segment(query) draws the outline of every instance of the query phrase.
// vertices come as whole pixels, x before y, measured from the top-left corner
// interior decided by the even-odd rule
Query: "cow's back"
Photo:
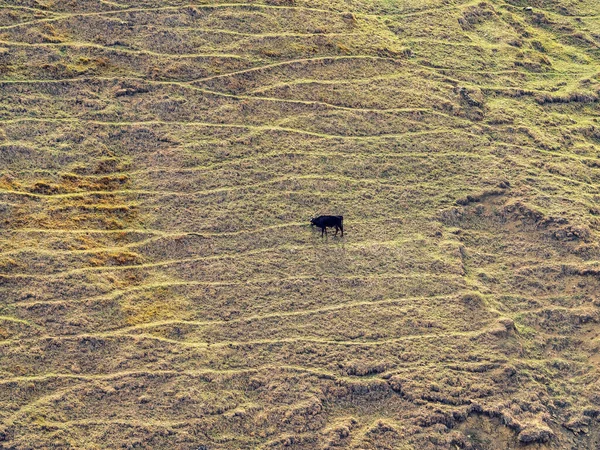
[[[343,218],[343,216],[322,216],[324,219],[324,224],[329,227],[332,227],[341,225]]]

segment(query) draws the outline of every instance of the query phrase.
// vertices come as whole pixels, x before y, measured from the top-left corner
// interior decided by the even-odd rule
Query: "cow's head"
[[[315,226],[315,224],[316,218],[311,218],[310,220],[311,226]]]

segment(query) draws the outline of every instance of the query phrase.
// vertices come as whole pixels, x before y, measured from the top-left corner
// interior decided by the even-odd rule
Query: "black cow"
[[[335,236],[340,229],[342,238],[344,233],[343,228],[343,216],[333,216],[323,215],[316,218],[311,219],[311,226],[316,226],[322,230],[322,237],[326,232],[326,228],[331,226],[331,228],[335,227],[336,231]]]

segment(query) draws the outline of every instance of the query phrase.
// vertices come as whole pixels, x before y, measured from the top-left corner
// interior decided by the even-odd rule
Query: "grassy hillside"
[[[600,9],[596,0],[270,0],[238,3],[141,0],[0,0],[0,448],[155,449],[353,448],[358,449],[587,449],[600,447],[600,50]],[[317,214],[344,214],[346,236],[322,238],[307,223]]]

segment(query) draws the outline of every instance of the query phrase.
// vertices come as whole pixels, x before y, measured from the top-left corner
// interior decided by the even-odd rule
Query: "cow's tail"
[[[343,224],[343,216],[339,216],[340,220],[340,227],[342,235],[342,237],[344,233]]]

